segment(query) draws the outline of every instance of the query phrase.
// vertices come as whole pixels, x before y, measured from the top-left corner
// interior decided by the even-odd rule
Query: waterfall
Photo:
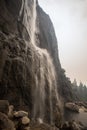
[[[32,25],[31,23],[32,27],[32,28],[31,32],[32,30],[31,35],[31,40],[32,44],[36,45],[35,44],[35,38],[36,26],[36,16],[37,18],[36,11],[36,0],[34,0],[33,8],[33,12]]]
[[[55,84],[55,75],[53,69],[53,65],[49,55],[47,51],[42,49],[39,49],[38,47],[38,51],[37,54],[38,52],[39,62],[39,70],[36,71],[35,77],[36,87],[34,91],[35,92],[34,95],[34,118],[38,118],[37,117],[43,120],[44,120],[45,110],[46,106],[45,102],[46,98],[46,85],[50,88],[48,88],[49,90],[49,94],[48,99],[49,97],[50,111],[50,121],[52,124],[52,107],[53,109],[52,104],[52,91],[53,87]],[[47,79],[47,84],[46,82]]]
[[[46,109],[46,98],[49,102],[49,108],[50,122],[52,125],[53,119],[53,90],[55,93],[56,99],[59,104],[59,99],[57,91],[56,79],[56,75],[54,66],[51,58],[47,50],[46,49],[42,49],[38,47],[37,47],[36,43],[35,32],[37,31],[36,26],[36,16],[37,18],[36,9],[36,0],[33,0],[33,5],[31,11],[28,6],[29,6],[29,0],[23,0],[21,8],[19,15],[20,18],[23,14],[24,15],[22,23],[26,28],[30,36],[32,45],[34,49],[37,56],[39,62],[37,63],[39,67],[35,70],[34,79],[35,84],[32,94],[33,92],[33,117],[34,119],[38,119],[41,123],[44,121]],[[46,90],[47,90],[49,94],[47,98],[47,94]],[[31,19],[27,19],[31,17]],[[30,22],[31,24],[28,23]]]

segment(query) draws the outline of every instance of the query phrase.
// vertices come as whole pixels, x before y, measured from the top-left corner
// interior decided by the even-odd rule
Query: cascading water
[[[53,90],[55,93],[57,102],[59,103],[59,99],[57,91],[56,81],[56,77],[55,70],[53,65],[52,60],[47,50],[43,49],[40,48],[36,46],[35,41],[36,43],[35,32],[37,32],[36,25],[36,16],[37,18],[36,9],[36,0],[33,0],[33,5],[31,11],[28,6],[29,6],[29,0],[22,0],[22,4],[21,9],[19,14],[19,18],[23,16],[21,15],[24,15],[22,22],[22,23],[26,28],[28,33],[29,33],[31,40],[31,42],[36,54],[39,61],[38,64],[39,67],[35,70],[34,79],[35,84],[32,94],[33,92],[33,117],[34,119],[38,119],[40,122],[44,121],[46,109],[46,99],[49,100],[49,107],[50,123],[52,123],[53,119],[53,104],[52,100],[53,94]],[[45,96],[47,95],[46,88],[48,91],[48,97]],[[31,26],[27,23],[30,22],[31,24]],[[30,17],[31,15],[31,19],[29,19]]]
[[[34,0],[33,9],[33,15],[32,22],[32,26],[31,39],[32,44],[36,45],[35,44],[35,38],[36,26],[36,0]]]

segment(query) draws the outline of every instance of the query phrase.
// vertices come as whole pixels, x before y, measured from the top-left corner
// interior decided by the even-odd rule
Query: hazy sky
[[[73,81],[74,78],[76,78],[78,82],[82,81],[83,83],[87,84],[87,56],[86,58],[87,52],[87,0],[39,0],[39,3],[44,10],[45,10],[47,14],[49,14],[54,25],[56,34],[58,40],[59,52],[61,64],[62,66],[66,71],[67,76]]]

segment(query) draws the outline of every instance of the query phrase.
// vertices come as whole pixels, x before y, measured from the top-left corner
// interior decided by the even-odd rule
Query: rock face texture
[[[4,0],[0,0],[0,6],[1,4],[0,9],[0,30],[1,30],[5,33],[10,33],[8,32],[12,33],[16,33],[17,31],[17,21],[19,13],[21,6],[21,0],[17,1],[18,0],[13,1],[15,0],[9,0],[11,1],[6,0],[2,1]]]
[[[39,46],[42,48],[46,48],[50,54],[53,60],[54,65],[56,70],[57,79],[57,83],[58,91],[60,94],[60,95],[65,102],[71,100],[72,100],[72,94],[71,83],[69,79],[70,78],[67,78],[65,74],[65,70],[63,69],[62,69],[59,58],[58,44],[57,39],[56,37],[54,28],[49,16],[49,15],[46,14],[40,7],[41,6],[37,6],[37,21],[39,28],[40,34],[37,33],[37,35],[40,41],[38,45]]]
[[[62,76],[61,67],[58,55],[58,50],[57,41],[52,23],[48,15],[39,7],[38,2],[34,8],[34,1],[32,0],[28,0],[26,5],[26,1],[16,0],[0,0],[0,99],[4,99],[7,100],[17,108],[27,109],[31,113],[30,116],[38,117],[37,114],[41,116],[42,117],[44,113],[46,113],[45,117],[43,117],[46,121],[47,122],[51,122],[52,119],[58,127],[60,124],[61,118],[60,109],[59,96],[56,92],[58,88],[59,95],[63,95],[63,88],[60,84],[60,80]],[[32,40],[32,32],[36,34],[34,38],[35,45],[33,45]],[[56,74],[53,70],[51,74],[50,73],[52,67],[56,70]],[[34,28],[31,27],[35,25],[36,25],[36,30],[38,31],[34,32]],[[54,118],[50,119],[52,115],[52,111],[53,111]],[[47,106],[45,110],[46,111],[42,110],[45,108],[43,107]],[[36,6],[36,13],[38,14],[35,14],[35,8]],[[37,17],[35,20],[35,15],[37,15]],[[39,86],[40,90],[39,90],[37,86]],[[70,92],[70,88],[68,89],[69,91],[67,92]],[[53,106],[53,107],[51,111],[51,106]],[[43,109],[40,109],[40,107],[43,108]],[[41,49],[45,49],[44,51]]]

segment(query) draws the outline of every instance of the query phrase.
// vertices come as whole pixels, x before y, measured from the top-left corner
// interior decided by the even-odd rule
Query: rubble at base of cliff
[[[84,128],[83,124],[80,122],[70,121],[72,122],[66,122],[63,124],[62,124],[60,128],[57,128],[57,127],[53,125],[49,125],[45,123],[37,121],[34,120],[34,122],[32,119],[30,120],[28,112],[22,110],[16,111],[13,105],[10,105],[8,101],[6,100],[0,100],[0,130],[87,130],[87,128]]]

